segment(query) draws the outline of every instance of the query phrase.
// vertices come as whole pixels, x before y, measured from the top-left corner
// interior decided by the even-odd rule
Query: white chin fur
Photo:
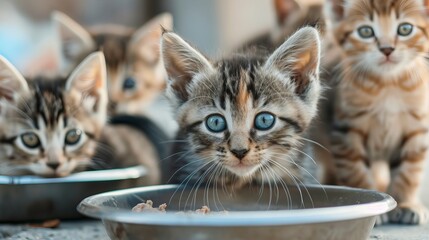
[[[256,172],[259,167],[258,165],[252,165],[248,166],[225,166],[225,168],[229,170],[232,173],[239,177],[250,177]]]

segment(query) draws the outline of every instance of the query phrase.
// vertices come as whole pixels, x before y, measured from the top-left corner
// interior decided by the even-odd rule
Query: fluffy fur
[[[103,54],[98,52],[87,57],[73,72],[67,79],[60,78],[56,79],[37,78],[26,81],[22,75],[4,58],[0,56],[0,175],[13,175],[32,174],[49,177],[61,177],[84,168],[91,164],[91,159],[96,151],[97,143],[106,120],[107,102],[106,71],[105,62]]]
[[[237,55],[216,61],[209,60],[174,33],[168,32],[162,36],[162,56],[169,78],[168,89],[175,104],[176,115],[181,131],[178,138],[181,143],[176,145],[174,169],[172,173],[174,181],[183,183],[196,182],[212,182],[238,187],[250,182],[277,182],[302,183],[302,174],[306,171],[303,167],[306,156],[302,142],[304,133],[317,111],[317,104],[321,88],[319,78],[320,41],[318,32],[312,28],[303,28],[278,48],[271,56],[251,55]],[[271,113],[275,119],[274,125],[269,130],[258,130],[255,126],[255,117],[261,113]],[[225,118],[226,130],[216,133],[210,130],[207,125],[208,117],[215,115]]]
[[[156,119],[159,115],[163,118],[158,123],[161,129],[154,125],[152,129],[155,133],[139,128],[143,125],[125,123],[115,124],[108,123],[103,130],[99,151],[95,157],[96,162],[105,167],[123,167],[135,165],[144,165],[148,170],[148,175],[143,184],[159,184],[161,180],[160,162],[166,153],[158,151],[160,146],[167,147],[169,139],[165,136],[164,131],[170,134],[176,132],[176,125],[170,123],[173,121],[171,116],[165,114],[168,110],[168,104],[161,105],[157,104],[155,109],[151,108],[153,104],[158,103],[162,100],[161,92],[165,90],[166,80],[166,74],[160,58],[160,40],[163,28],[172,29],[172,16],[168,14],[163,14],[156,17],[137,30],[115,25],[105,25],[92,27],[87,30],[64,14],[56,12],[52,15],[60,37],[63,71],[67,71],[72,66],[83,56],[97,49],[102,50],[105,55],[107,68],[107,78],[109,93],[109,115],[114,118],[119,115],[144,115],[151,119]],[[151,138],[150,134],[158,136],[158,138]],[[125,87],[130,80],[133,84]],[[129,118],[139,118],[136,116],[129,116]]]
[[[162,14],[156,17],[137,30],[131,29],[123,26],[113,25],[107,25],[95,26],[87,30],[63,13],[55,12],[52,17],[54,24],[56,24],[60,40],[60,57],[62,64],[62,71],[67,72],[84,57],[93,51],[100,50],[105,54],[108,74],[109,102],[109,109],[111,114],[136,114],[140,113],[164,90],[166,75],[159,56],[159,44],[162,32],[161,26],[167,29],[172,29],[172,16],[169,14]],[[126,81],[132,82],[127,84]]]
[[[429,145],[428,131],[429,123],[429,71],[425,57],[429,49],[428,23],[424,5],[419,0],[357,0],[342,2],[344,1],[331,1],[332,11],[335,20],[333,26],[334,34],[342,50],[343,60],[339,70],[339,85],[336,91],[334,130],[332,141],[332,149],[336,166],[336,174],[338,183],[349,186],[371,189],[387,192],[393,196],[398,203],[398,207],[383,219],[391,222],[409,224],[421,224],[428,221],[427,209],[418,200],[418,192]],[[404,23],[413,24],[412,32],[406,36],[398,34],[399,26]],[[363,25],[373,28],[374,36],[363,38],[358,31]]]

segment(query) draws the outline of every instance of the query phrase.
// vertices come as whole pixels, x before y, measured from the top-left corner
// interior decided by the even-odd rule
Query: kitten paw
[[[384,214],[377,216],[375,224],[375,227],[381,226],[389,223],[389,217],[387,213],[385,214]]]
[[[422,205],[418,204],[409,204],[403,203],[405,204],[401,204],[392,211],[389,214],[389,218],[390,222],[395,223],[401,224],[418,225],[427,223],[429,218],[429,213],[427,209]]]

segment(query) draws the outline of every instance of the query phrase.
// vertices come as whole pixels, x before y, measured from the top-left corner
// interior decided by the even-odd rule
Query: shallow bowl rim
[[[103,170],[85,171],[71,174],[71,175],[65,177],[53,178],[47,178],[36,176],[27,175],[25,176],[10,176],[0,175],[0,185],[16,185],[43,184],[73,183],[97,182],[108,181],[114,181],[130,179],[136,179],[145,176],[147,173],[147,169],[143,166],[139,165],[125,168],[122,168]]]
[[[82,214],[87,216],[105,221],[117,222],[131,224],[192,227],[239,227],[293,225],[302,224],[310,224],[351,220],[372,217],[388,212],[396,207],[397,203],[390,195],[376,191],[361,189],[338,186],[333,186],[323,185],[324,189],[328,190],[332,189],[348,191],[358,191],[364,194],[376,194],[382,197],[382,200],[369,203],[346,206],[329,207],[313,209],[285,210],[252,211],[230,212],[227,214],[201,215],[195,214],[181,214],[169,213],[160,215],[155,213],[134,213],[129,210],[120,210],[115,208],[99,207],[95,203],[98,199],[103,198],[136,193],[143,191],[150,191],[174,189],[181,185],[161,185],[135,188],[108,192],[91,196],[85,199],[78,205],[77,210]],[[321,187],[316,185],[306,185],[307,188],[316,188]],[[108,212],[104,211],[106,209],[110,210]]]

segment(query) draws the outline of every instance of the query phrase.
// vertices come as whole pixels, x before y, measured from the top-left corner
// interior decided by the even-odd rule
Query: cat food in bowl
[[[378,215],[388,212],[396,206],[396,202],[389,195],[374,191],[332,186],[289,186],[285,188],[280,186],[250,187],[232,191],[227,189],[205,188],[184,188],[177,185],[163,185],[115,191],[101,194],[86,198],[78,207],[78,211],[85,215],[102,220],[109,235],[113,239],[172,239],[177,240],[184,239],[188,240],[197,239],[300,239],[342,239],[355,240],[367,239]],[[146,203],[149,199],[155,207],[166,202],[167,206],[165,214],[149,212],[133,212],[132,208],[141,203]],[[206,206],[213,212],[227,212],[227,214],[176,214],[180,212],[194,211],[202,206]]]
[[[66,177],[60,178],[45,178],[34,176],[0,176],[0,222],[16,222],[41,221],[51,219],[74,219],[83,217],[76,211],[76,207],[82,199],[95,194],[103,192],[139,186],[146,175],[147,169],[141,166],[137,166],[121,169],[101,170],[76,173]]]

